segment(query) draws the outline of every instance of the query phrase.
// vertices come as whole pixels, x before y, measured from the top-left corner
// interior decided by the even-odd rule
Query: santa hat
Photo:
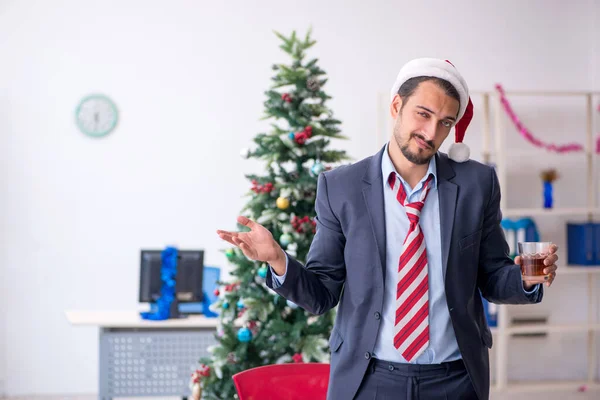
[[[464,136],[467,128],[473,116],[473,106],[469,94],[469,90],[465,80],[450,61],[431,58],[421,58],[410,61],[402,67],[391,90],[391,101],[394,98],[402,84],[411,78],[423,76],[434,77],[448,81],[457,90],[460,100],[460,107],[455,126],[455,141],[450,147],[448,154],[451,159],[457,162],[463,162],[469,159],[470,153],[469,147],[463,143]]]

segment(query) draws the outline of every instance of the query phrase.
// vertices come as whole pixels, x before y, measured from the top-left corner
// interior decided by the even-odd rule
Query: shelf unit
[[[498,305],[498,326],[492,330],[495,339],[496,357],[493,369],[495,380],[492,390],[503,392],[523,392],[557,390],[574,390],[584,385],[589,389],[600,389],[600,384],[596,379],[598,368],[596,335],[600,330],[600,322],[597,317],[599,308],[598,296],[595,292],[600,273],[600,267],[586,266],[564,266],[559,264],[558,276],[587,276],[587,289],[588,311],[586,321],[582,323],[564,324],[542,324],[510,325],[509,305]],[[533,333],[551,333],[566,334],[575,332],[587,332],[587,381],[539,382],[517,383],[508,381],[508,364],[509,342],[514,334]],[[593,119],[593,100],[600,92],[553,92],[537,91],[533,92],[515,91],[505,91],[506,97],[521,96],[541,96],[545,97],[568,96],[576,96],[585,98],[587,124],[585,150],[587,198],[586,207],[561,208],[557,207],[551,209],[537,208],[508,208],[506,195],[501,197],[501,209],[504,217],[530,217],[534,218],[572,216],[586,217],[590,222],[595,215],[600,215],[600,208],[597,203],[594,165],[595,157]],[[482,96],[483,104],[483,162],[490,163],[492,154],[491,150],[494,145],[494,160],[500,185],[503,191],[508,191],[507,172],[509,163],[506,148],[506,131],[504,125],[506,119],[498,92],[480,92],[472,94]],[[491,134],[492,128],[491,119],[492,109],[491,104],[493,100],[494,134]]]

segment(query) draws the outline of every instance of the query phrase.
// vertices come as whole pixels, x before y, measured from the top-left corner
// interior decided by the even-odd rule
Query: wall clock
[[[94,137],[101,137],[106,135],[113,131],[116,126],[118,119],[118,112],[115,103],[106,96],[98,94],[93,94],[82,99],[77,107],[75,115],[77,126],[84,134]]]

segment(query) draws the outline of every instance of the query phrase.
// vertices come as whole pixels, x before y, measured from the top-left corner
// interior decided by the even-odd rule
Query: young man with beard
[[[221,238],[239,247],[248,258],[270,263],[266,284],[281,295],[312,313],[321,314],[339,304],[336,322],[330,340],[332,354],[328,399],[489,399],[489,353],[492,337],[485,318],[480,293],[491,302],[509,304],[532,304],[542,301],[543,283],[550,287],[556,275],[557,247],[553,245],[545,263],[545,276],[539,281],[522,281],[519,257],[513,263],[501,226],[499,182],[493,168],[468,159],[468,149],[462,140],[473,113],[467,84],[455,67],[447,61],[427,58],[410,61],[400,71],[391,91],[390,112],[395,122],[391,139],[378,153],[357,163],[320,174],[316,199],[317,229],[305,266],[290,257],[264,227],[244,217],[237,220],[251,229],[248,233],[217,231]],[[438,151],[454,126],[455,140],[447,155]]]

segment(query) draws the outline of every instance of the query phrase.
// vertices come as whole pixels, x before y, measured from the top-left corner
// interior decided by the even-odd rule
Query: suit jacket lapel
[[[367,166],[363,180],[363,196],[366,204],[366,208],[370,219],[371,225],[378,251],[381,271],[382,271],[382,279],[385,279],[386,257],[386,237],[385,214],[385,209],[383,191],[383,181],[381,167],[381,162],[385,145],[377,154],[373,156]]]
[[[441,238],[442,252],[442,265],[444,278],[446,277],[447,267],[455,214],[457,194],[457,185],[449,180],[456,175],[446,155],[438,153],[436,155],[436,161],[438,181],[438,189],[440,212]]]

